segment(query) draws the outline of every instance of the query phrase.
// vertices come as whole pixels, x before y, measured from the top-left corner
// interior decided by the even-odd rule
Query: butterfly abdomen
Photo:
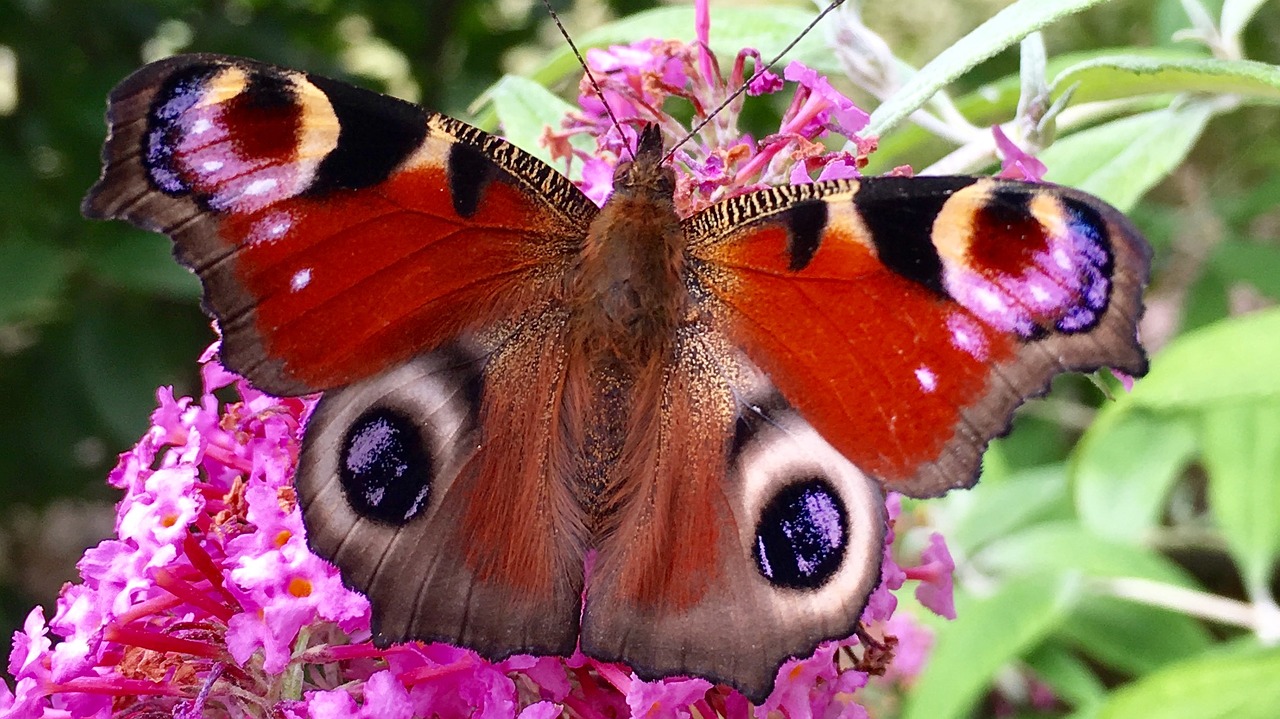
[[[634,478],[649,470],[646,451],[657,435],[665,386],[664,369],[672,364],[679,327],[688,320],[692,303],[685,278],[685,237],[673,201],[674,173],[662,165],[662,136],[654,129],[645,133],[633,160],[621,164],[615,174],[613,194],[589,227],[575,265],[566,280],[570,317],[568,371],[566,377],[565,405],[566,435],[578,453],[577,478],[584,490],[583,507],[592,519],[592,533],[599,536],[611,531],[604,520],[619,503],[627,501],[620,487],[635,486]]]

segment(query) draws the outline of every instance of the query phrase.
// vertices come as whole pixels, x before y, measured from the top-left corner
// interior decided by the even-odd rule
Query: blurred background
[[[147,61],[185,50],[243,55],[356,82],[467,119],[471,103],[504,73],[524,72],[564,45],[541,4],[526,0],[260,0],[123,2],[119,0],[1,0],[0,5],[0,367],[0,636],[8,636],[35,602],[50,608],[60,584],[75,578],[74,563],[84,548],[111,534],[113,492],[104,481],[118,454],[133,445],[147,425],[158,385],[174,385],[180,395],[197,390],[197,357],[214,337],[198,306],[198,283],[169,258],[169,240],[117,223],[92,223],[79,216],[79,200],[98,174],[105,97],[116,82]],[[1132,213],[1159,250],[1157,288],[1177,301],[1151,303],[1166,337],[1245,308],[1273,303],[1280,294],[1280,123],[1275,108],[1252,107],[1215,119],[1187,161]],[[918,66],[1007,3],[991,0],[872,0],[864,5],[864,18],[904,58]],[[1107,46],[1166,46],[1188,19],[1178,0],[1134,0],[1109,4],[1052,26],[1046,34],[1050,55]],[[555,1],[572,34],[654,5],[652,0]],[[1245,36],[1248,58],[1280,61],[1280,14],[1274,7],[1258,16]],[[960,94],[1017,73],[1016,51],[1001,54],[961,81]],[[1030,454],[1043,453],[1045,433],[1030,429],[1017,445]],[[1209,256],[1238,246],[1249,248],[1211,264]],[[577,76],[563,78],[553,89],[572,94]],[[921,156],[909,159],[918,169],[936,158]]]

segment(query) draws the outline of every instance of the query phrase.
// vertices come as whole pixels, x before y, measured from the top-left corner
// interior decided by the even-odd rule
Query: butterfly
[[[728,199],[684,219],[677,215],[661,133],[650,125],[615,173],[613,195],[599,208],[559,172],[496,136],[412,104],[315,75],[234,57],[186,54],[146,65],[110,94],[103,173],[83,203],[89,218],[119,218],[172,237],[177,260],[201,278],[204,306],[221,328],[221,361],[263,391],[284,396],[324,393],[306,428],[295,480],[310,545],[372,602],[375,641],[444,640],[495,659],[521,652],[626,661],[643,678],[693,674],[732,685],[757,702],[768,694],[782,662],[852,633],[879,575],[886,527],[885,491],[926,498],[975,483],[985,445],[1008,428],[1012,411],[1058,373],[1110,366],[1141,375],[1147,364],[1135,334],[1151,251],[1131,222],[1096,197],[1063,187],[977,177],[877,177],[772,188]]]

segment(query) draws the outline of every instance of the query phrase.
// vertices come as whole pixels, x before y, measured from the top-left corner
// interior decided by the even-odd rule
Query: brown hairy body
[[[589,491],[580,498],[592,521],[587,530],[593,535],[609,530],[600,522],[618,502],[618,489],[645,470],[642,446],[659,431],[658,416],[664,389],[664,368],[670,366],[677,330],[686,319],[692,305],[684,279],[685,239],[673,201],[674,173],[662,165],[663,149],[660,133],[646,131],[632,161],[621,163],[615,172],[613,195],[591,224],[575,266],[566,279],[567,303],[571,309],[568,331],[568,366],[562,427],[569,446],[579,448],[578,471]]]

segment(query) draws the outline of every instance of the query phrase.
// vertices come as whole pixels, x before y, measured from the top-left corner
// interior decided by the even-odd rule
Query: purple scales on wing
[[[975,186],[975,198],[958,194],[954,201],[966,204],[965,223],[942,227],[948,252],[943,253],[942,283],[947,293],[987,325],[1032,340],[1051,330],[1067,334],[1087,331],[1094,327],[1107,308],[1111,292],[1112,253],[1101,230],[1104,221],[1085,206],[1072,203],[1063,206],[1055,196],[1031,192],[1026,188]]]

